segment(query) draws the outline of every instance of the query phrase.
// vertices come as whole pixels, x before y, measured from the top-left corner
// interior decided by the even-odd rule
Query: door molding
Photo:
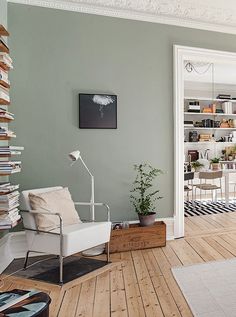
[[[174,115],[174,237],[179,238],[184,236],[184,115],[183,111],[184,93],[184,68],[183,66],[184,60],[194,60],[211,63],[219,62],[228,64],[231,63],[236,63],[236,53],[232,52],[213,50],[201,48],[174,45],[173,50],[173,77],[174,81],[173,85],[174,101],[173,105]]]

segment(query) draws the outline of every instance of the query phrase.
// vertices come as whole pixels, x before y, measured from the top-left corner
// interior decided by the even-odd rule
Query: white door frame
[[[213,63],[219,62],[228,63],[236,63],[236,53],[232,52],[221,51],[199,48],[174,45],[173,53],[174,79],[174,151],[174,237],[179,238],[184,236],[184,153],[184,115],[183,111],[184,93],[184,60],[195,60]]]

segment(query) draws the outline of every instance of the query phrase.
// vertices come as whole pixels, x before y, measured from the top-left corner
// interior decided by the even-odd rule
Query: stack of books
[[[229,99],[230,100],[231,99],[231,95],[229,94],[219,94],[217,97],[217,99]]]
[[[0,119],[4,119],[9,120],[9,121],[14,120],[14,114],[2,108],[0,108]]]
[[[7,157],[15,155],[20,155],[22,150],[24,150],[24,147],[18,146],[0,146],[0,157]]]
[[[188,112],[200,113],[201,109],[200,108],[199,101],[193,101],[189,102],[188,108]]]
[[[8,175],[22,171],[21,170],[21,161],[0,161],[0,175]]]
[[[1,52],[9,53],[9,48],[6,42],[3,38],[4,37],[0,36],[0,44]]]
[[[19,187],[19,185],[11,185],[10,183],[4,182],[6,183],[0,183],[0,230],[3,229],[9,229],[13,227],[18,223],[21,218],[20,214],[19,213],[19,193],[17,190]]]
[[[7,102],[5,103],[10,103],[9,89],[0,85],[0,97],[1,103]]]
[[[7,127],[1,127],[0,125],[0,139],[3,138],[1,139],[8,138],[15,138],[16,136],[14,132],[10,130],[9,131]]]
[[[2,52],[0,52],[0,61],[1,65],[4,70],[8,70],[13,68],[11,56],[10,58],[9,54]]]
[[[8,88],[10,87],[10,83],[8,77],[8,73],[2,69],[0,67],[0,84],[5,87]]]
[[[222,104],[222,108],[225,114],[232,114],[232,102],[230,101],[226,101],[228,102],[223,102]]]

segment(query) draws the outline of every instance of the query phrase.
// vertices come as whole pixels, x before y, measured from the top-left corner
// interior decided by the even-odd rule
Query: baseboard
[[[11,263],[13,259],[20,258],[24,257],[26,253],[27,249],[26,238],[24,230],[19,232],[15,232],[9,233],[2,238],[0,240],[0,255],[1,259],[0,266],[0,273],[5,270],[6,267]],[[157,221],[164,221],[166,224],[167,240],[173,240],[174,238],[174,219],[175,218],[172,217],[168,218],[158,218]],[[37,256],[40,254],[34,253],[30,253],[30,256]],[[138,221],[131,221],[128,223],[138,223]]]

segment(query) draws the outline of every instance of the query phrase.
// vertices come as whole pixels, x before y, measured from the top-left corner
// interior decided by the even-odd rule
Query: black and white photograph
[[[117,129],[117,95],[97,94],[85,94],[81,93],[79,96],[79,128],[84,129]]]

